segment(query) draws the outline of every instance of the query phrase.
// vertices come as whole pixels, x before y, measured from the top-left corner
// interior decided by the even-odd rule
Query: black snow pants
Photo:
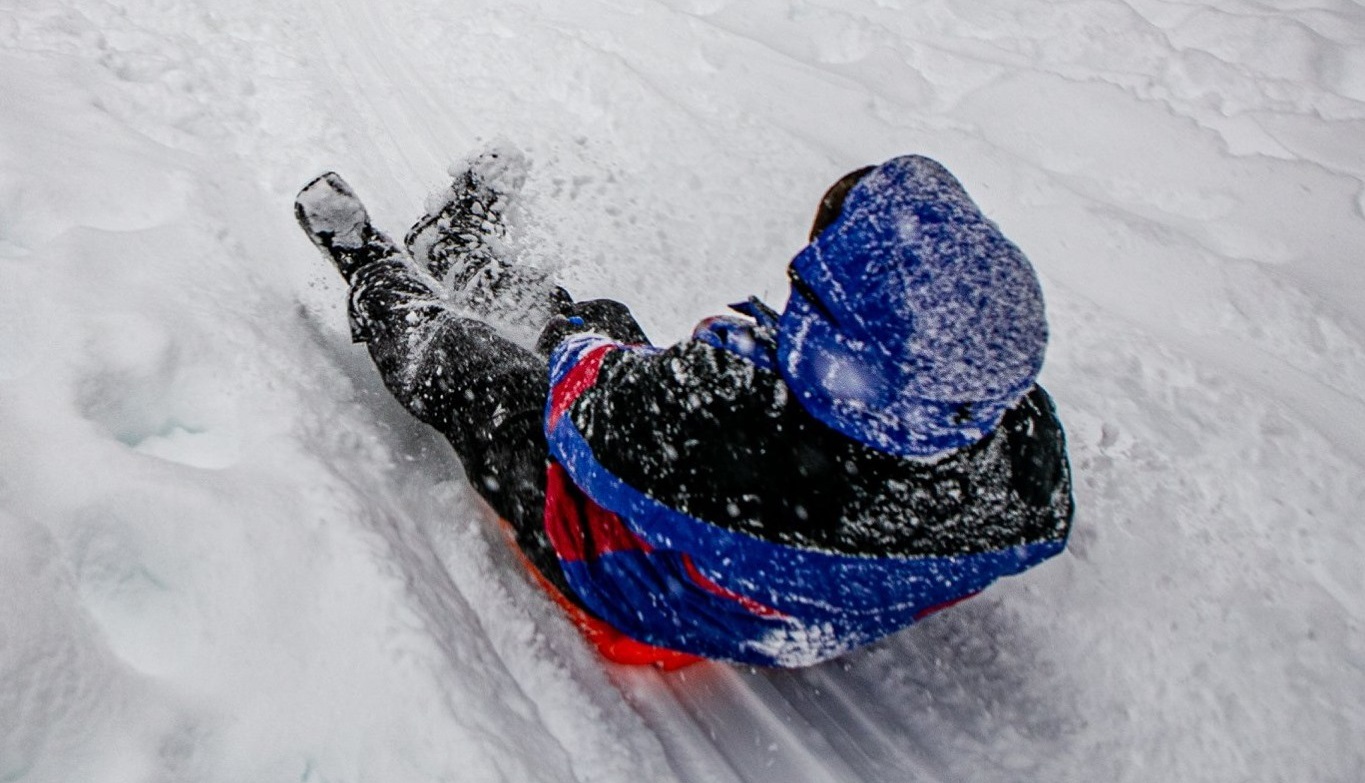
[[[547,360],[500,336],[488,323],[457,315],[440,294],[402,256],[392,256],[360,267],[351,283],[351,317],[389,391],[413,415],[445,436],[462,462],[469,481],[494,510],[512,525],[521,548],[552,582],[563,581],[542,530],[547,452],[542,420],[548,389]]]
[[[456,452],[473,487],[514,530],[517,545],[541,574],[567,597],[574,598],[543,528],[548,450],[542,422],[548,394],[548,352],[565,336],[579,330],[600,331],[625,342],[647,342],[643,332],[625,306],[612,300],[573,302],[561,288],[555,290],[553,311],[534,352],[511,341],[486,322],[457,314],[425,275],[420,274],[403,255],[390,255],[360,267],[351,282],[350,311],[357,338],[364,341],[388,389],[409,412],[444,435]]]
[[[495,250],[506,231],[501,214],[516,186],[517,155],[492,149],[476,157],[469,170],[454,178],[444,205],[417,222],[405,238],[406,252],[371,224],[365,208],[348,184],[333,172],[318,177],[300,192],[294,208],[301,227],[350,284],[350,313],[353,339],[365,343],[388,389],[409,412],[447,437],[474,488],[512,528],[521,551],[551,584],[573,599],[544,529],[548,449],[542,423],[548,395],[548,356],[561,339],[574,331],[593,330],[629,343],[647,340],[626,307],[609,299],[577,303],[540,273],[507,260]],[[505,315],[542,336],[533,351],[522,347],[481,318],[469,317],[465,312]],[[463,308],[455,307],[452,292],[458,292]]]

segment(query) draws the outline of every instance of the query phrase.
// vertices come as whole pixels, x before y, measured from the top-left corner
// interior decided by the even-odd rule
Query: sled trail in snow
[[[1156,0],[922,2],[790,0],[300,2],[121,0],[0,1],[0,104],[21,109],[0,114],[0,710],[0,780],[694,781],[1359,780],[1365,769],[1357,739],[1365,729],[1365,531],[1365,307],[1365,155],[1365,9],[1358,3],[1220,2],[1215,8]],[[756,672],[706,664],[670,674],[605,666],[523,573],[445,444],[399,410],[346,330],[342,284],[294,227],[289,205],[298,188],[326,169],[344,173],[385,228],[409,226],[454,161],[496,136],[518,144],[533,163],[515,230],[520,253],[578,294],[626,300],[660,344],[752,293],[777,306],[820,193],[846,170],[913,151],[942,160],[1042,273],[1053,337],[1043,377],[1069,433],[1079,515],[1067,554],[872,648],[812,670]]]

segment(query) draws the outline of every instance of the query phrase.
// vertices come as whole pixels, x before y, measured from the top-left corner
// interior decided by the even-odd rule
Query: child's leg
[[[541,421],[548,392],[548,370],[544,359],[502,337],[488,324],[453,313],[403,258],[390,258],[361,268],[352,285],[351,316],[362,330],[366,345],[389,390],[415,416],[447,436],[464,464],[469,479],[501,514],[519,517],[540,511],[547,451]],[[537,506],[534,510],[519,508],[527,502]],[[520,459],[521,454],[534,454],[534,458]]]
[[[350,308],[354,336],[367,347],[388,389],[416,418],[436,428],[451,442],[476,490],[514,527],[520,546],[553,584],[568,589],[542,527],[548,453],[541,420],[548,391],[548,373],[545,359],[505,339],[485,323],[455,314],[438,291],[434,280],[416,268],[388,238],[374,229],[358,199],[340,178],[330,174],[305,187],[296,204],[299,221],[316,245],[327,253],[351,285]]]

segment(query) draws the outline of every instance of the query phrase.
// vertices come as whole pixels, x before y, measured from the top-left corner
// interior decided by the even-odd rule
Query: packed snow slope
[[[0,0],[0,781],[305,781],[1361,781],[1365,774],[1365,151],[1365,6],[1356,0],[570,0]],[[694,321],[752,293],[782,304],[785,271],[825,186],[849,169],[911,151],[941,159],[1033,261],[1043,278],[1054,336],[1043,377],[1069,430],[1079,512],[1067,554],[868,650],[808,671],[749,671],[707,664],[669,675],[604,665],[518,567],[445,444],[393,404],[346,330],[343,287],[291,221],[293,193],[322,170],[342,171],[390,231],[404,231],[454,160],[500,136],[533,159],[518,232],[525,259],[552,269],[576,295],[625,298],[658,342],[681,339]]]

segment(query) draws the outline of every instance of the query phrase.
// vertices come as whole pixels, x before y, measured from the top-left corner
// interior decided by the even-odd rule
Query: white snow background
[[[1365,775],[1365,8],[1357,0],[337,0],[0,0],[0,782],[729,781],[1361,781]],[[941,159],[1037,266],[1054,332],[1044,377],[1069,432],[1079,514],[1066,554],[870,649],[807,671],[751,671],[707,664],[669,675],[602,664],[508,554],[494,520],[468,490],[448,445],[399,410],[346,330],[343,285],[292,222],[293,194],[322,170],[342,171],[386,230],[401,235],[454,160],[501,136],[533,160],[519,231],[527,260],[550,266],[577,295],[622,297],[661,343],[752,292],[781,305],[786,261],[800,248],[819,194],[844,171],[911,151]]]

